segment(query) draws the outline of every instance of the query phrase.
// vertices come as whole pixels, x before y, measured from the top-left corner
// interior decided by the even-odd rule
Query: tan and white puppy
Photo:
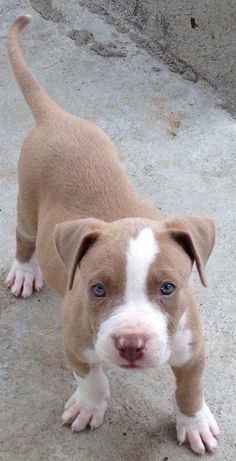
[[[73,431],[82,431],[87,425],[94,429],[102,423],[109,399],[109,384],[101,366],[105,363],[132,370],[150,367],[158,369],[167,363],[171,366],[176,378],[175,405],[177,436],[180,443],[188,441],[193,451],[200,454],[215,450],[219,433],[218,425],[204,400],[203,379],[206,357],[198,306],[189,285],[192,267],[195,262],[203,285],[206,285],[205,266],[214,245],[215,233],[213,221],[205,218],[180,217],[162,220],[154,206],[140,199],[130,183],[119,161],[114,145],[104,132],[93,124],[65,112],[47,96],[27,66],[17,41],[17,35],[29,22],[29,16],[21,16],[11,27],[7,40],[9,54],[17,80],[36,120],[36,126],[25,139],[19,162],[19,189],[17,209],[16,258],[7,278],[7,285],[15,296],[29,297],[34,290],[41,290],[43,283],[42,275],[49,286],[63,296],[63,321],[65,352],[77,382],[77,390],[67,403],[63,415],[64,423],[70,424]]]

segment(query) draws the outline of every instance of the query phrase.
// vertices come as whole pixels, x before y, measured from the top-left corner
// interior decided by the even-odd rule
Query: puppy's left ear
[[[203,286],[207,286],[205,271],[205,267],[215,243],[215,225],[212,219],[198,217],[175,217],[165,221],[170,234],[170,235],[178,244],[182,246],[184,250],[190,257],[193,263],[195,261],[201,282]]]
[[[76,270],[89,248],[95,244],[99,237],[105,224],[105,222],[92,218],[78,220],[65,222],[56,225],[54,236],[54,240],[57,251],[68,272],[69,281],[68,285],[70,290],[72,288]]]

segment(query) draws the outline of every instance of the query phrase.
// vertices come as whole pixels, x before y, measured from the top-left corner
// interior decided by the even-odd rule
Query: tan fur
[[[148,288],[149,297],[153,297],[155,278],[162,278],[161,272],[177,278],[176,282],[179,288],[169,320],[170,339],[174,334],[181,315],[186,309],[188,313],[188,326],[193,333],[193,359],[186,367],[173,369],[177,382],[176,398],[181,411],[188,415],[198,410],[202,401],[202,379],[205,363],[203,344],[198,308],[188,285],[192,264],[196,262],[202,283],[206,285],[204,268],[214,244],[214,226],[212,221],[201,218],[174,218],[160,222],[159,211],[152,205],[140,199],[130,182],[119,160],[114,145],[105,133],[95,125],[65,112],[47,96],[27,66],[17,42],[17,35],[28,23],[27,17],[20,17],[11,27],[7,41],[9,54],[17,80],[36,120],[36,126],[24,142],[19,161],[19,188],[17,218],[17,258],[24,262],[30,259],[36,247],[37,258],[47,284],[64,297],[63,310],[65,348],[67,357],[74,371],[82,376],[89,372],[90,365],[83,362],[81,353],[84,349],[93,347],[94,337],[99,325],[121,296],[124,283],[125,255],[128,239],[147,223],[154,231],[161,248],[158,267],[154,265],[149,275]],[[113,302],[105,307],[100,300],[100,310],[96,309],[88,294],[88,288],[92,275],[95,280],[100,267],[105,262],[108,270],[105,276],[113,291]],[[166,312],[168,308],[168,301],[160,306]]]
[[[206,357],[205,356],[205,348],[202,340],[201,347],[198,347],[198,353],[194,355],[193,359],[185,366],[181,367],[172,367],[172,369],[176,379],[176,390],[175,394],[176,402],[178,406],[180,411],[184,414],[188,416],[194,416],[199,409],[203,407],[204,397],[203,393],[204,391],[204,374]]]
[[[171,235],[189,254],[194,263],[195,260],[201,281],[204,286],[207,286],[205,271],[205,266],[215,243],[215,229],[213,221],[205,218],[203,223],[202,218],[193,218],[189,219],[179,218],[170,219],[172,220],[167,220],[167,226],[170,230]]]

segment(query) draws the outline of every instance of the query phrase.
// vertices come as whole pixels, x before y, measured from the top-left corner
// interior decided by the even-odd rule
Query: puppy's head
[[[137,218],[107,223],[94,219],[87,219],[64,223],[57,226],[55,234],[56,248],[68,271],[68,289],[73,290],[78,298],[78,310],[82,303],[94,336],[94,349],[99,360],[126,368],[159,367],[169,360],[171,352],[170,344],[184,312],[183,300],[191,273],[193,263],[195,262],[203,285],[206,285],[205,265],[213,247],[215,235],[214,226],[212,220],[201,218],[174,218],[160,222]]]

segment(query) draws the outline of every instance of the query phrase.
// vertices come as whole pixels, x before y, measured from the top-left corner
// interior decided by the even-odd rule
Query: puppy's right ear
[[[88,250],[98,239],[105,223],[99,220],[91,218],[78,220],[65,222],[56,225],[54,236],[55,245],[58,253],[67,270],[69,279],[68,282],[69,290],[72,288],[77,267]]]

